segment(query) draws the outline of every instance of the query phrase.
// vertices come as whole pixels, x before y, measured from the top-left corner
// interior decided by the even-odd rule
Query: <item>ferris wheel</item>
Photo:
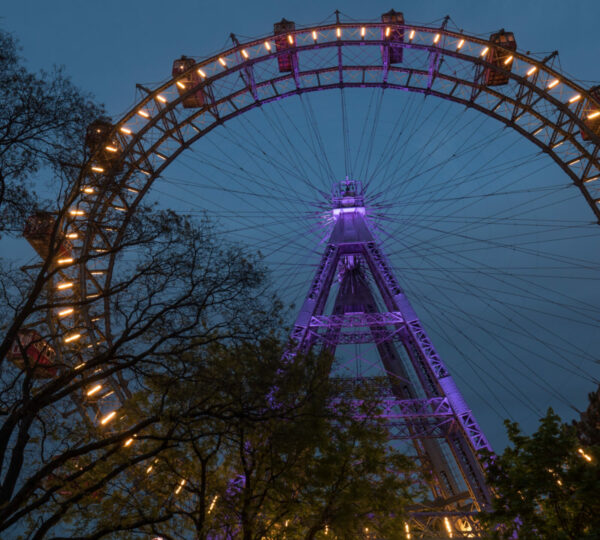
[[[22,335],[28,354],[38,359],[39,377],[53,377],[53,357],[78,370],[89,355],[104,352],[113,343],[111,285],[122,263],[116,249],[144,201],[154,201],[187,214],[207,214],[217,220],[225,237],[244,242],[263,254],[272,271],[274,284],[290,304],[304,298],[344,206],[344,196],[368,215],[372,235],[386,252],[390,264],[474,412],[485,428],[507,416],[519,420],[544,413],[539,403],[571,406],[581,387],[591,388],[598,377],[595,328],[600,318],[594,291],[600,212],[600,89],[583,87],[552,67],[554,55],[538,58],[517,51],[517,36],[503,29],[483,39],[450,28],[447,19],[438,27],[408,24],[400,12],[389,11],[376,22],[336,21],[302,28],[283,18],[269,35],[242,43],[232,34],[232,47],[204,60],[185,56],[174,61],[169,79],[151,88],[139,86],[140,99],[126,115],[114,122],[102,118],[91,125],[85,142],[92,154],[80,182],[71,192],[60,227],[63,238],[55,263],[60,269],[54,292],[64,305],[71,297],[78,307],[50,313],[45,323],[51,332],[31,329]],[[125,377],[107,376],[79,398],[87,420],[101,428],[110,424],[130,395]],[[383,372],[356,334],[338,359],[336,376],[356,379],[380,376]],[[55,224],[53,215],[40,213],[31,219],[24,234],[43,257],[47,251],[46,239]],[[455,522],[448,525],[456,533],[470,534],[472,523]],[[322,312],[336,308],[331,298],[323,301]],[[369,301],[376,305],[385,304],[384,294]]]

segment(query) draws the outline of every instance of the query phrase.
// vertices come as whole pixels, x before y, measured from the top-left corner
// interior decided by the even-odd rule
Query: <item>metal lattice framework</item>
[[[381,88],[421,93],[454,102],[479,111],[511,128],[547,153],[579,189],[595,215],[600,221],[600,139],[586,119],[600,110],[600,103],[586,90],[543,62],[515,51],[503,50],[510,55],[510,68],[488,63],[485,52],[492,47],[503,51],[501,46],[473,36],[436,27],[401,24],[404,40],[393,44],[403,49],[403,63],[390,64],[384,23],[340,23],[296,29],[286,36],[290,47],[278,52],[273,35],[236,45],[218,55],[195,63],[189,70],[152,89],[140,87],[140,102],[118,121],[108,139],[115,142],[116,166],[104,167],[99,157],[102,149],[88,162],[80,183],[69,196],[66,216],[61,223],[62,233],[73,242],[73,260],[60,265],[62,279],[74,285],[56,293],[62,302],[76,301],[80,307],[69,316],[51,320],[56,329],[56,346],[73,368],[84,362],[89,351],[100,352],[112,342],[110,311],[110,291],[118,248],[129,222],[156,178],[188,147],[220,125],[255,108],[291,96],[323,90],[346,88]],[[419,321],[404,310],[364,315],[308,316],[295,330],[328,340],[322,328],[363,327],[383,333],[381,341],[388,341],[402,324],[409,329],[416,347],[425,354],[436,377],[441,380],[448,376]],[[365,243],[369,258],[378,265],[382,284],[395,295],[402,292],[376,242]],[[335,268],[336,246],[328,245],[307,298],[316,301],[326,279]],[[444,414],[445,397],[439,403],[425,400],[420,404],[437,423],[423,428],[434,436],[453,428]],[[475,447],[486,447],[485,437],[465,417],[459,419]],[[435,511],[424,513],[410,525],[426,536],[430,523],[440,523]],[[482,83],[485,69],[499,71],[509,78],[506,84],[490,87]],[[400,419],[420,417],[417,409],[391,397]],[[205,104],[197,108],[183,108],[183,101],[201,90]],[[122,381],[109,382],[117,397],[120,402],[128,395]],[[278,57],[290,54],[292,71],[281,73],[278,68]],[[451,518],[462,522],[455,530],[471,530],[469,512]],[[182,92],[178,82],[192,74],[197,82]],[[354,329],[346,339],[353,344],[361,337]],[[116,405],[109,400],[97,410],[106,412]]]

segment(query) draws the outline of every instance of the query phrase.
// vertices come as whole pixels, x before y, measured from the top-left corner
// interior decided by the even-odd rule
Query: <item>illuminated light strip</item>
[[[146,170],[142,169],[139,170],[143,173],[141,174],[143,174],[147,176],[151,176],[152,173]]]
[[[558,79],[554,79],[554,80],[550,82],[547,86],[547,89],[551,89],[558,85],[560,82],[560,80]]]
[[[336,35],[338,39],[341,38],[342,34],[341,28],[337,27],[336,30]]]
[[[60,317],[64,317],[73,313],[74,312],[74,308],[68,308],[58,312],[57,315]]]
[[[570,166],[571,166],[575,164],[580,162],[581,160],[581,158],[576,158],[566,164]]]
[[[126,188],[126,189],[131,192],[134,193],[139,193],[139,190],[135,188],[129,187]]]
[[[411,538],[410,529],[409,524],[405,522],[405,531],[407,540],[410,540]]]
[[[91,170],[95,172],[102,173],[104,172],[104,168],[97,166],[93,166],[92,165]]]
[[[267,51],[271,51],[271,45],[267,40],[266,42],[265,40],[264,45]]]
[[[109,145],[105,147],[106,150],[114,153],[118,151],[118,148]]]
[[[66,235],[66,238],[71,239],[77,239],[78,237],[78,233],[70,233]]]
[[[390,27],[386,27],[385,32],[385,37],[389,37],[390,35],[391,30]]]
[[[249,56],[246,50],[244,49],[242,49],[241,52],[242,56],[246,59],[250,58],[249,57]]]
[[[569,103],[573,103],[581,99],[581,94],[577,94],[575,95],[569,99]]]
[[[157,151],[155,151],[155,154],[161,159],[165,161],[168,159],[165,155]]]
[[[489,51],[489,47],[485,47],[480,53],[480,57],[481,57],[485,56],[488,52]]]
[[[59,264],[70,264],[74,262],[74,259],[72,258],[60,258],[62,259],[58,259],[57,262]]]
[[[600,117],[600,111],[595,111],[595,112],[588,114],[587,117],[589,119],[593,119],[598,117],[599,115]]]
[[[292,35],[290,33],[287,37],[289,43],[292,45],[294,44],[294,39]]]
[[[220,64],[224,67],[226,67],[227,64],[226,63],[225,59],[223,57],[219,57],[218,60]]]
[[[132,134],[132,131],[126,127],[122,127],[121,126],[120,131],[125,134],[130,135]]]
[[[137,114],[145,118],[150,118],[150,117],[149,113],[142,109],[141,109],[137,111]]]
[[[585,183],[587,183],[600,179],[600,174],[590,177],[587,178],[582,181]]]
[[[62,282],[64,283],[60,283],[57,285],[57,289],[62,290],[64,290],[73,287],[74,283],[72,282]]]
[[[458,42],[457,46],[457,50],[460,50],[463,46],[465,42],[465,41],[466,40],[462,39]]]
[[[203,70],[199,68],[197,71],[197,72],[201,77],[206,78],[206,74]]]
[[[552,145],[552,149],[555,149],[559,147],[563,144],[564,144],[564,140],[557,143],[553,146]]]
[[[83,362],[74,367],[74,370],[78,370],[84,367],[85,366],[85,362]]]
[[[590,462],[592,461],[592,457],[590,455],[586,454],[582,448],[580,448],[579,447],[578,452],[586,461]]]
[[[534,66],[527,71],[526,75],[529,76],[533,75],[537,70],[537,68],[538,67]]]
[[[361,27],[360,34],[362,38],[364,38],[366,34],[366,29],[363,25],[363,27]]]
[[[77,333],[73,334],[64,338],[64,342],[67,343],[69,343],[78,339],[82,336],[81,335],[80,333]]]
[[[84,187],[82,191],[88,194],[93,194],[95,191],[96,190],[92,187]]]
[[[148,474],[153,470],[153,466],[151,465],[146,469],[146,473]]]
[[[83,210],[73,209],[72,211],[71,209],[69,213],[74,216],[81,216],[85,215],[85,212]]]
[[[105,271],[101,270],[97,271],[93,271],[92,270],[91,275],[104,275],[105,273]]]
[[[113,419],[116,415],[116,411],[112,411],[103,418],[102,418],[100,422],[103,426],[104,425]]]
[[[210,514],[214,508],[215,505],[218,499],[218,495],[215,495],[210,505],[208,512]]]
[[[129,446],[133,443],[134,439],[133,438],[129,438],[126,442],[125,440],[124,447],[128,447]]]
[[[538,134],[545,129],[546,126],[545,125],[541,127],[534,132],[533,133],[534,136]]]
[[[179,81],[177,81],[176,84],[179,88],[184,89],[186,88],[186,86],[183,82]]]
[[[436,44],[439,42],[441,35],[439,33],[434,36],[433,43]]]
[[[179,485],[175,491],[175,494],[178,494],[181,490],[184,485],[185,485],[186,481],[185,479],[182,479]]]
[[[409,40],[412,40],[415,36],[415,30],[411,30],[411,31],[409,35]]]
[[[89,396],[93,395],[101,390],[102,386],[103,385],[98,384],[87,392],[87,396]]]
[[[451,538],[453,537],[452,530],[449,519],[446,517],[444,517],[444,523],[449,536]]]
[[[157,95],[156,95],[155,99],[163,103],[167,103],[167,99],[163,96],[159,94]]]
[[[507,65],[513,61],[514,57],[512,55],[510,56],[504,61],[504,65]]]
[[[114,206],[115,209],[122,212],[127,212],[127,209],[124,207],[118,206]]]
[[[316,31],[312,31],[312,37],[315,42],[317,41],[317,33]]]

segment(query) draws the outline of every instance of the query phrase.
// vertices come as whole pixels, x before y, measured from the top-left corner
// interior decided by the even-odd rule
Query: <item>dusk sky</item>
[[[516,138],[490,122],[477,129],[472,111],[462,114],[457,124],[464,126],[449,154],[472,138],[490,133],[490,144],[474,158],[483,166],[502,153],[505,160],[521,160],[519,166],[504,172],[500,189],[511,185],[523,174],[529,174],[527,202],[533,205],[541,189],[556,188],[552,211],[521,214],[508,234],[517,237],[524,232],[516,226],[535,227],[524,219],[532,215],[544,220],[525,259],[507,249],[490,248],[474,262],[469,257],[453,260],[461,266],[456,283],[446,284],[443,271],[454,271],[449,258],[424,263],[406,262],[394,238],[403,237],[403,246],[438,241],[415,227],[407,213],[385,226],[391,237],[383,242],[408,292],[476,415],[495,446],[505,444],[501,419],[509,416],[533,430],[540,415],[551,405],[566,418],[573,418],[576,408],[582,408],[600,376],[597,351],[600,346],[598,277],[600,230],[590,210],[559,170],[536,149],[521,143],[508,153]],[[450,27],[484,38],[501,28],[514,32],[520,51],[543,55],[558,49],[557,69],[588,88],[600,81],[598,29],[600,2],[592,0],[573,2],[545,1],[432,1],[391,3],[387,0],[332,2],[328,0],[232,2],[133,1],[62,1],[48,2],[23,0],[4,4],[0,10],[0,27],[18,37],[28,68],[35,71],[61,64],[77,85],[93,94],[116,121],[136,103],[135,83],[151,86],[170,78],[172,60],[184,54],[202,59],[231,46],[231,32],[241,41],[271,33],[273,23],[284,17],[304,26],[330,19],[336,7],[350,19],[374,21],[391,8],[404,12],[407,23],[440,24],[445,14],[451,17]],[[305,293],[307,282],[319,251],[319,231],[304,217],[306,230],[297,229],[298,238],[291,237],[280,208],[256,207],[271,218],[255,241],[275,270],[286,269],[285,282],[292,293],[284,299],[298,303]],[[235,241],[235,230],[246,225],[239,215],[230,227],[227,218],[242,211],[243,201],[232,196],[226,201],[223,192],[214,200],[198,186],[188,200],[180,180],[195,177],[194,160],[184,158],[156,188],[155,199],[186,211],[213,211]],[[332,162],[340,161],[339,120],[329,108],[329,98],[313,100]],[[432,116],[423,121],[424,131],[448,124],[455,108],[438,109],[428,101],[424,110]],[[291,102],[268,109],[269,118],[296,118],[299,108]],[[520,204],[517,197],[487,206],[481,194],[479,211],[488,215]],[[351,113],[365,114],[371,97],[349,94]],[[478,281],[482,263],[487,268],[502,268],[502,281]],[[374,150],[383,152],[387,134],[393,134],[392,121],[385,120]],[[235,152],[233,142],[217,134],[210,144],[219,145],[219,153]],[[521,295],[537,285],[539,296],[522,305],[513,290],[516,285]],[[489,229],[487,241],[507,241],[507,230]],[[440,245],[458,257],[467,246],[457,243]],[[409,152],[428,137],[421,134],[405,142]],[[417,98],[402,96],[397,103],[417,109]],[[231,158],[248,168],[249,155],[228,153]],[[565,226],[556,233],[549,222],[557,216]],[[529,324],[519,319],[518,308],[529,309]],[[561,256],[561,263],[549,269],[549,254]],[[540,272],[516,275],[517,269],[534,267]],[[480,305],[472,299],[478,293],[491,295]],[[453,165],[454,175],[472,163],[464,162]],[[474,288],[467,294],[460,287],[472,279]],[[250,115],[260,132],[267,124]],[[563,241],[553,244],[549,235],[563,235]],[[534,388],[529,379],[537,377],[544,381]],[[424,222],[438,214],[420,214]],[[204,205],[190,202],[193,197],[204,200]],[[198,152],[211,152],[208,142]],[[389,201],[401,205],[401,190],[397,198]],[[580,231],[582,239],[573,239],[573,231]],[[544,302],[542,289],[552,290]],[[247,223],[253,227],[259,222],[249,217]],[[264,136],[271,150],[273,137]],[[494,344],[487,324],[493,325]],[[431,158],[438,150],[427,147]],[[571,344],[576,344],[577,353],[570,353]],[[536,405],[527,410],[529,397]],[[494,309],[496,300],[505,312]],[[357,139],[361,126],[354,124]],[[497,279],[491,271],[484,278]],[[466,194],[459,190],[445,195]],[[564,192],[565,205],[558,205]],[[466,361],[458,359],[464,350]]]

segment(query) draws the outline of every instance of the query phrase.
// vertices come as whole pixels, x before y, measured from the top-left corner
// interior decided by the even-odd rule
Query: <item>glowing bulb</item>
[[[218,495],[215,495],[210,505],[208,512],[210,514],[214,508],[215,505],[218,498]]]
[[[99,384],[95,386],[87,392],[87,395],[90,396],[94,395],[96,393],[101,390],[102,386],[102,385]]]
[[[125,440],[124,446],[126,447],[130,446],[133,442],[133,438],[129,438],[129,440],[128,438],[126,442]]]
[[[409,35],[409,40],[412,40],[415,36],[415,30],[411,30],[411,31]]]
[[[441,37],[439,33],[434,36],[433,43],[436,44],[439,42],[440,37]]]
[[[453,537],[452,530],[449,519],[446,516],[444,519],[445,526],[449,536],[451,538]]]
[[[390,35],[391,30],[390,27],[386,27],[385,32],[385,37],[389,37]]]
[[[363,37],[364,38],[366,33],[366,29],[363,25],[363,27],[361,27],[360,33],[361,37]]]
[[[92,171],[101,173],[104,172],[104,168],[97,166],[92,166],[91,169]]]
[[[105,149],[110,152],[114,152],[113,153],[118,151],[118,148],[108,145],[110,146],[106,146]]]
[[[529,76],[531,76],[537,69],[537,67],[535,65],[528,70],[526,75]]]
[[[547,87],[549,89],[551,89],[558,85],[560,81],[558,80],[560,79],[555,79],[549,83]]]
[[[226,67],[226,62],[224,58],[223,57],[219,57],[218,62],[219,60],[219,62],[222,66]]]
[[[152,471],[153,467],[151,464],[146,470],[147,475],[148,474]]]
[[[76,333],[75,334],[71,334],[71,335],[64,338],[64,342],[67,343],[74,341],[80,338],[82,334]]]
[[[316,31],[312,31],[312,37],[314,41],[317,41],[317,35]]]
[[[102,418],[100,422],[103,426],[104,425],[112,420],[116,415],[116,411],[112,411],[103,418]]]
[[[74,210],[70,210],[69,213],[74,216],[82,216],[85,214],[83,210],[73,209]]]
[[[593,119],[599,116],[600,116],[600,111],[595,111],[595,112],[588,114],[587,118],[589,119]]]
[[[489,47],[485,47],[480,53],[481,58],[482,57],[485,56],[488,52],[489,51]]]
[[[156,97],[157,100],[163,103],[166,103],[167,101],[167,99],[163,96],[159,94]]]
[[[121,127],[120,130],[121,132],[125,134],[130,135],[132,134],[132,131],[129,129],[125,127]]]
[[[287,37],[289,43],[293,45],[294,44],[294,40],[292,35],[290,33]]]
[[[74,284],[72,283],[74,282],[62,282],[64,283],[60,283],[57,285],[57,289],[62,290],[69,289],[67,288],[72,288]]]
[[[241,52],[242,56],[246,59],[250,58],[249,57],[249,56],[246,50],[244,49],[242,49]]]
[[[183,82],[179,81],[176,82],[176,83],[179,88],[184,89],[186,88],[186,86]]]
[[[513,56],[512,55],[510,56],[509,57],[505,59],[504,64],[505,65],[507,65],[511,63],[513,59]]]
[[[184,485],[185,485],[186,481],[187,480],[182,479],[179,485],[175,491],[176,494],[178,494],[181,490]]]
[[[458,44],[457,47],[457,49],[461,49],[463,46],[465,42],[465,40],[463,39],[461,39]]]
[[[75,309],[71,308],[67,308],[58,312],[58,316],[60,317],[64,317],[73,313]]]
[[[78,233],[70,233],[65,236],[69,239],[77,239],[78,237]]]
[[[337,27],[339,28],[336,28],[336,34],[337,38],[339,38],[343,35],[342,34],[341,28]]]
[[[405,523],[405,531],[407,540],[410,540],[411,538],[410,532],[410,528],[408,523]]]
[[[271,46],[269,42],[267,40],[264,44],[265,47],[267,51],[271,51]]]
[[[581,99],[581,94],[577,94],[575,95],[569,99],[569,103],[573,103]]]
[[[83,193],[84,192],[88,194],[93,194],[95,191],[93,187],[87,187],[83,189]]]
[[[204,78],[206,78],[206,74],[205,73],[202,69],[198,69],[197,71],[200,76]]]
[[[150,117],[149,113],[142,109],[141,109],[137,111],[138,112],[136,113],[145,118],[149,118]]]
[[[74,259],[72,258],[60,258],[62,259],[58,259],[57,262],[59,264],[70,264],[74,262]]]

